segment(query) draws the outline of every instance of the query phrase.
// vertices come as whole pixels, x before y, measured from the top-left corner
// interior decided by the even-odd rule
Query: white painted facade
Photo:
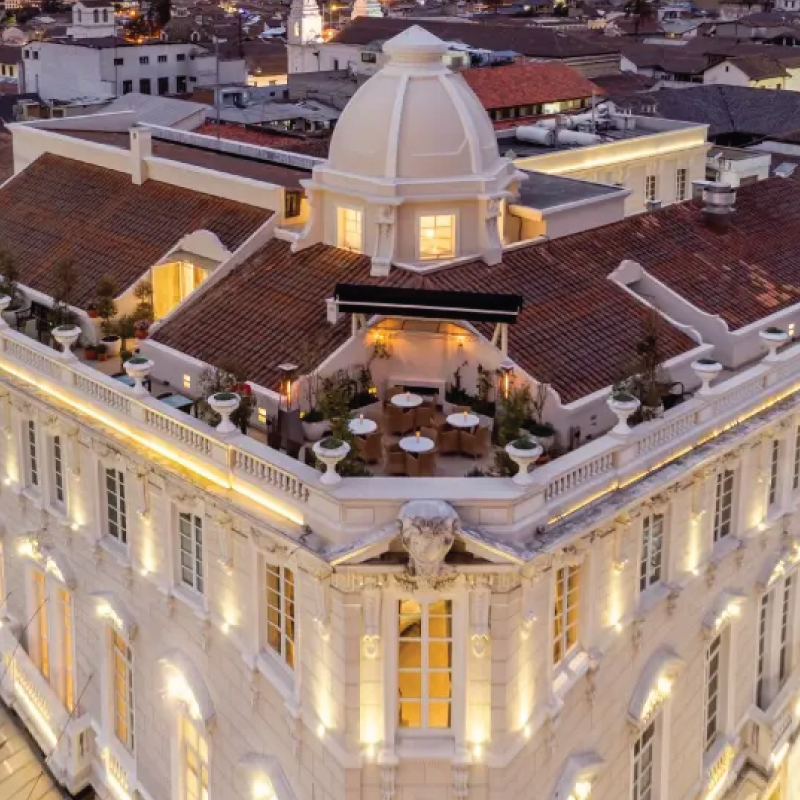
[[[703,82],[707,84],[718,84],[769,89],[786,89],[788,78],[781,76],[759,79],[752,79],[740,68],[726,60],[707,69],[703,76]]]
[[[109,98],[132,92],[157,95],[191,92],[194,87],[211,86],[217,82],[216,55],[195,44],[163,42],[139,46],[102,47],[76,43],[37,41],[23,47],[21,53],[22,72],[21,91],[38,93],[44,100],[67,100]],[[243,60],[219,62],[219,80],[221,84],[246,82],[246,67]]]

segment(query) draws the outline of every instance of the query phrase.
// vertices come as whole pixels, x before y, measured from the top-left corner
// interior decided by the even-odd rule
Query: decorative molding
[[[717,635],[724,627],[741,614],[741,609],[747,597],[743,592],[732,590],[724,590],[717,598],[710,609],[704,616],[702,622],[703,638],[710,639]]]
[[[326,577],[314,581],[314,613],[313,618],[318,630],[320,636],[325,642],[330,638],[330,578]]]
[[[452,795],[455,800],[468,800],[469,794],[469,786],[470,770],[469,755],[466,751],[455,757],[452,763]]]
[[[224,572],[229,575],[233,574],[234,560],[234,539],[233,520],[230,514],[224,511],[218,513],[213,517],[217,534],[219,555],[218,561]]]
[[[470,636],[473,655],[482,659],[487,653],[490,640],[490,622],[491,588],[489,582],[485,580],[475,582],[470,591]]]
[[[443,501],[433,500],[408,501],[402,508],[398,520],[398,527],[403,546],[409,554],[408,576],[423,586],[433,586],[439,583],[445,571],[444,559],[454,543],[457,534],[461,531],[460,518],[451,506]]]
[[[390,763],[385,763],[381,765],[380,772],[381,794],[381,800],[394,800],[396,792],[396,776],[397,768],[396,764]]]
[[[662,647],[653,654],[646,664],[634,689],[628,711],[629,721],[637,731],[642,730],[655,716],[671,694],[673,685],[685,666],[685,662],[673,651],[667,647]]]
[[[549,800],[566,800],[571,797],[575,800],[588,800],[592,790],[592,786],[605,763],[594,751],[570,756],[566,761]]]
[[[376,579],[366,584],[362,592],[363,649],[366,657],[370,659],[377,658],[379,652],[380,640],[381,605],[382,595],[380,584]]]

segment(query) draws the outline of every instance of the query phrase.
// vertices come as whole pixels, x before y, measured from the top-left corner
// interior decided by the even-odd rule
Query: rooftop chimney
[[[705,188],[709,185],[710,181],[704,179],[700,180],[693,180],[691,185],[692,187],[692,199],[698,200],[703,198]]]
[[[703,191],[703,213],[707,222],[714,227],[727,227],[731,215],[734,210],[734,205],[736,197],[736,191],[730,184],[719,182],[708,182]]]
[[[137,185],[141,185],[148,179],[146,159],[152,156],[152,131],[144,127],[134,126],[130,131],[131,172],[133,183]]]

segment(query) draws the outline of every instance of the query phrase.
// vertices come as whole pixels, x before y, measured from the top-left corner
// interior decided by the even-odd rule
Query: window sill
[[[553,678],[552,692],[557,701],[561,703],[572,688],[588,671],[590,664],[588,654],[581,649],[577,649],[555,668]]]
[[[39,508],[43,508],[43,502],[41,493],[30,486],[21,486],[18,493]]]
[[[293,671],[270,652],[262,650],[257,656],[256,665],[261,674],[273,685],[287,704],[296,705],[296,679]]]
[[[645,618],[655,611],[668,597],[672,589],[668,584],[660,582],[649,587],[643,592],[640,593],[636,608],[635,614],[636,618]]]
[[[716,565],[720,564],[738,549],[742,544],[742,539],[733,534],[730,534],[713,544],[710,561]]]
[[[126,568],[131,568],[131,560],[128,546],[120,543],[116,540],[108,536],[104,536],[97,542],[102,551],[110,555],[119,566]]]
[[[174,597],[187,607],[196,617],[202,621],[208,621],[210,616],[206,597],[180,584],[174,587],[171,593]]]
[[[452,731],[397,729],[397,739],[396,754],[400,759],[415,760],[428,760],[432,759],[445,761],[453,759],[456,754],[455,738]]]

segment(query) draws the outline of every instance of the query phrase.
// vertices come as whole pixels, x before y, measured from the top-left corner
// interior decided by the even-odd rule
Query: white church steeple
[[[317,46],[321,41],[323,22],[319,7],[316,0],[292,0],[287,24],[288,72],[293,73],[315,71],[319,71],[318,52]]]

